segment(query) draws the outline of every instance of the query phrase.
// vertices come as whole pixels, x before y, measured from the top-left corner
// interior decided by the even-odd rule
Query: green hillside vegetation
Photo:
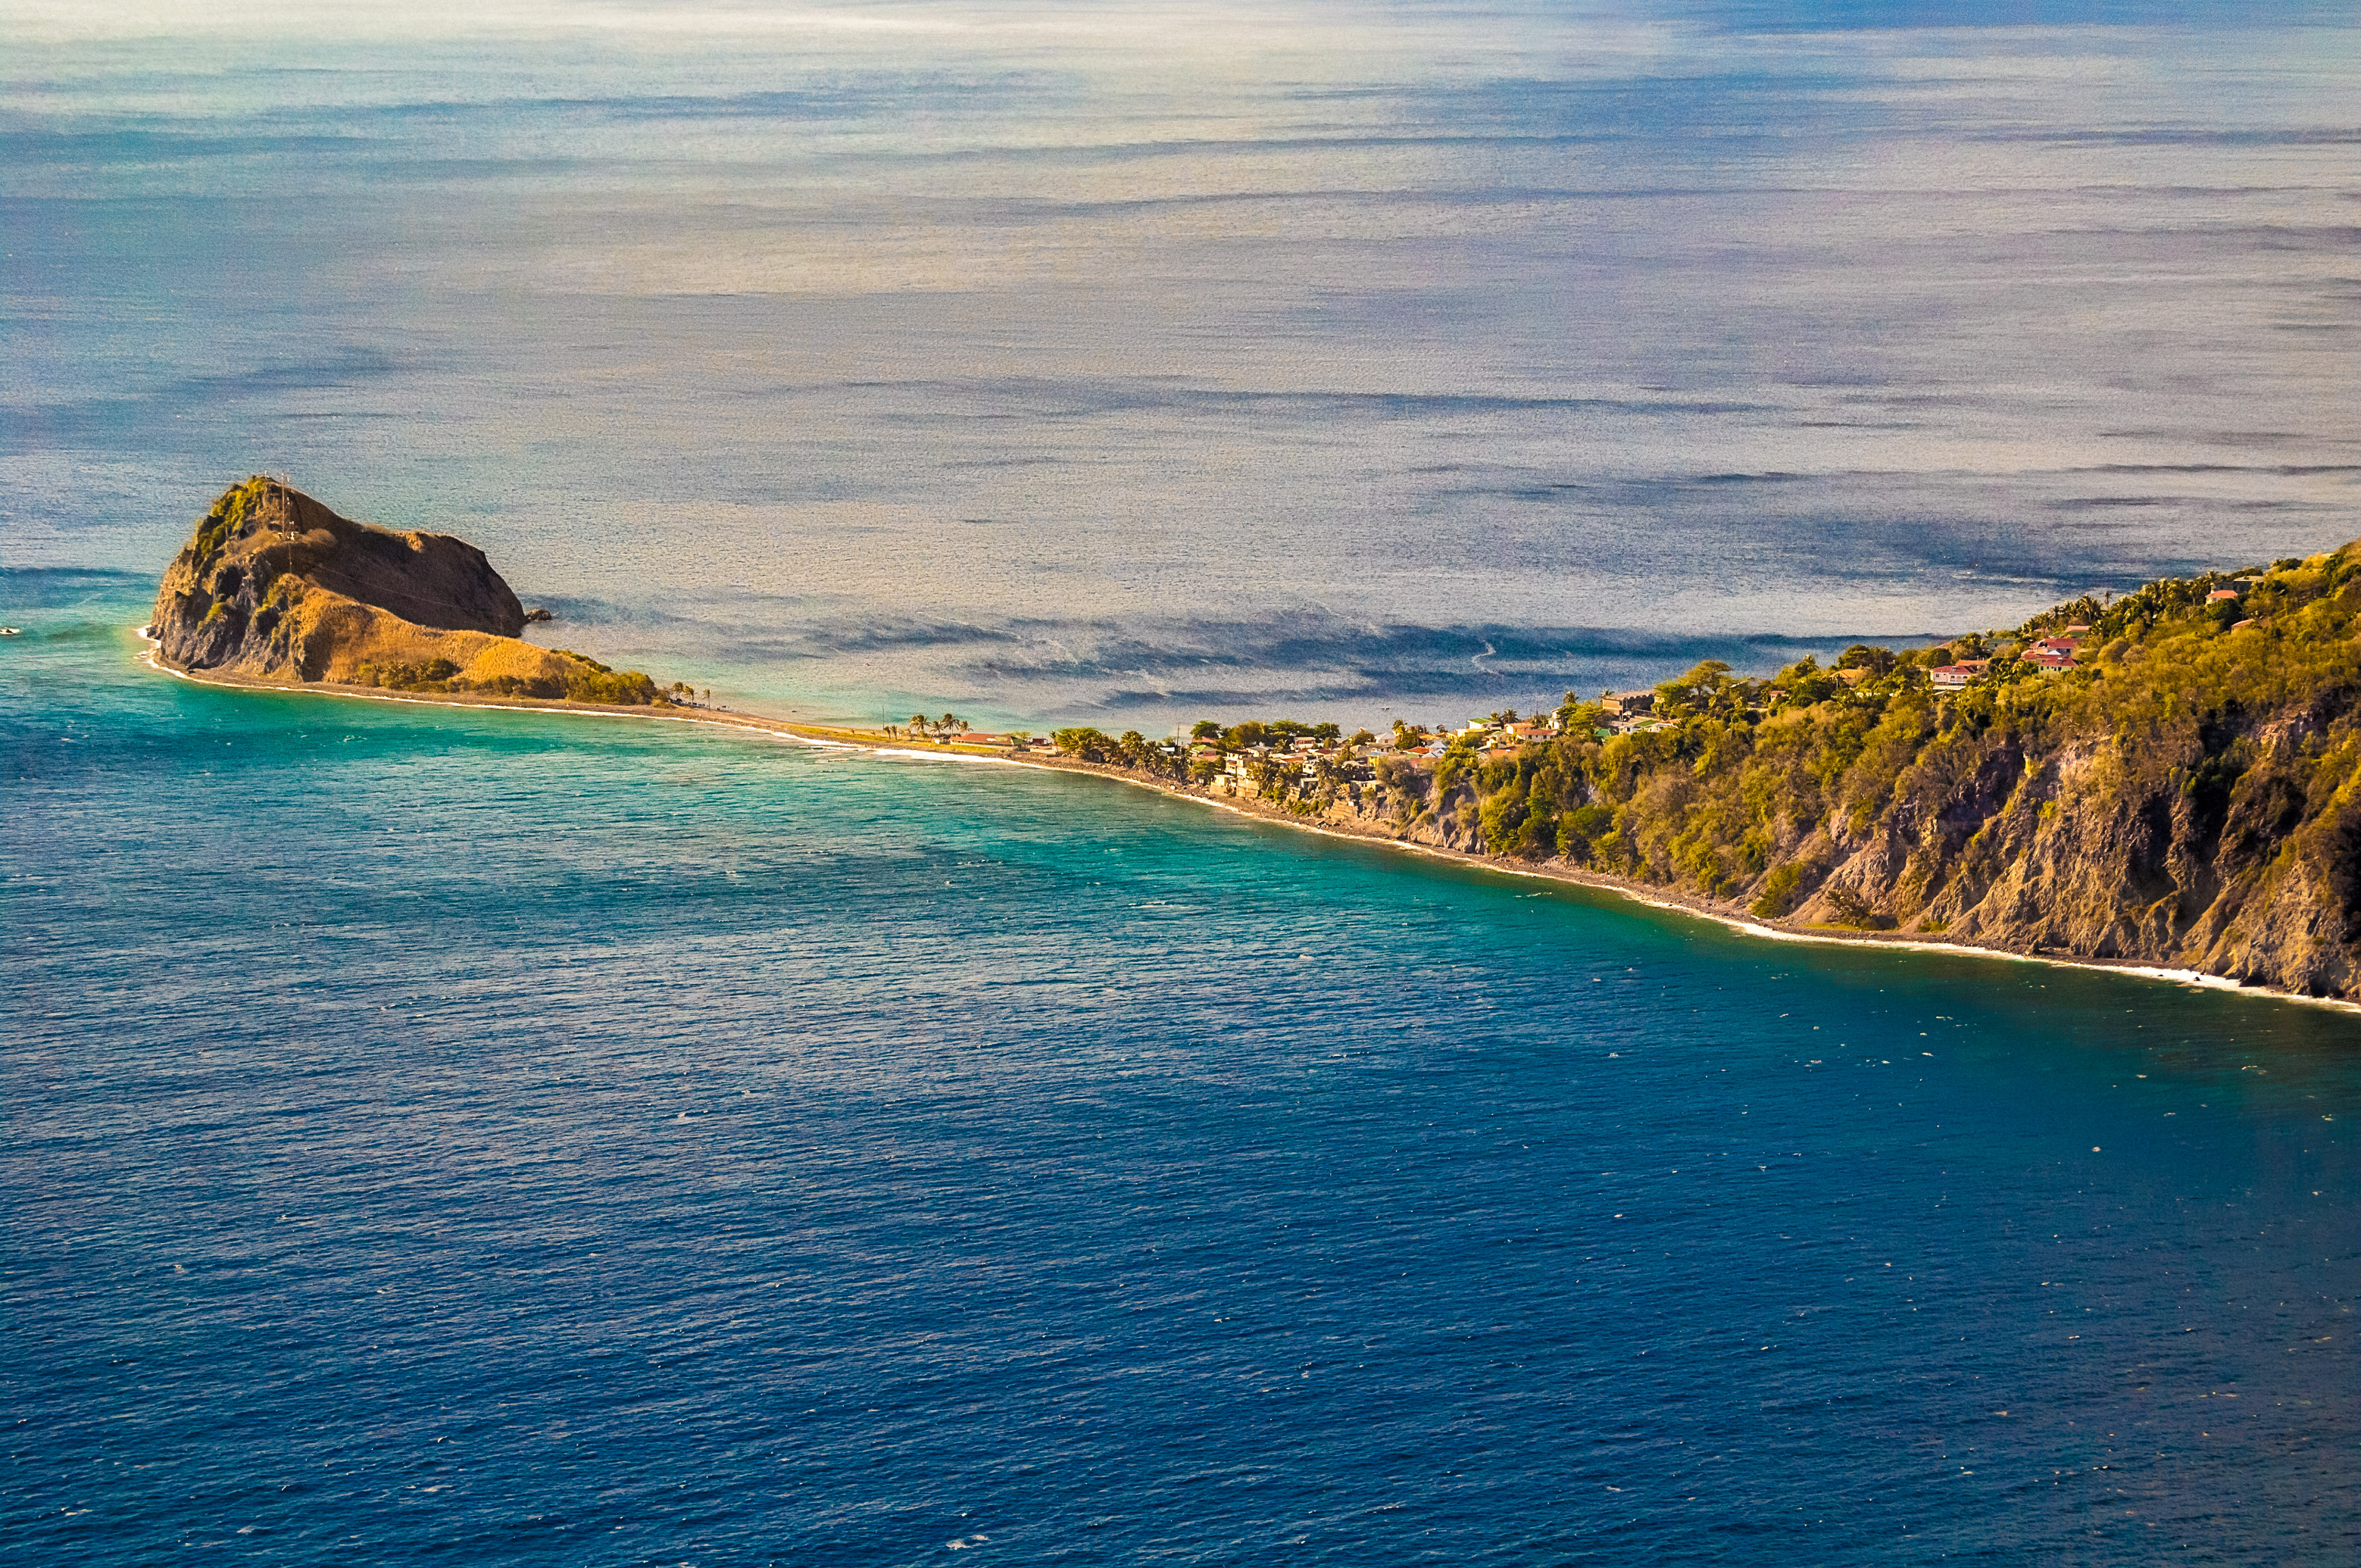
[[[1491,852],[1570,861],[1721,898],[1748,894],[1758,915],[1786,915],[1819,885],[1839,849],[1906,812],[1912,829],[1971,849],[1985,822],[1947,815],[1982,800],[2001,816],[2037,761],[2079,746],[2093,753],[2095,786],[2076,803],[2095,812],[2182,800],[2197,843],[2254,853],[2309,853],[2351,875],[2361,737],[2356,727],[2361,654],[2353,639],[2361,605],[2361,549],[2242,573],[2253,585],[2238,601],[2205,602],[2231,576],[2159,581],[2104,606],[2088,598],[2062,605],[2018,628],[1907,652],[1857,645],[1838,664],[1869,673],[1855,687],[1808,658],[1766,681],[1741,680],[1710,661],[1657,687],[1655,712],[1669,728],[1599,740],[1596,707],[1567,712],[1575,734],[1487,763],[1447,756],[1436,777],[1438,796],[1463,777]],[[2088,659],[2072,670],[2046,671],[2015,656],[2027,641],[2082,623]],[[1990,654],[1992,666],[1962,692],[1937,693],[1928,671],[1959,659]],[[1935,889],[1925,876],[1898,887],[1905,915],[1929,902]]]
[[[639,671],[619,671],[570,650],[554,651],[567,663],[562,681],[552,675],[526,676],[497,675],[474,679],[464,677],[458,665],[446,658],[432,658],[417,663],[391,662],[381,664],[364,662],[357,668],[357,685],[416,693],[461,693],[548,699],[558,698],[620,706],[650,706],[668,700],[651,677]]]
[[[1582,867],[1723,903],[1790,924],[1939,934],[1993,946],[2171,961],[2317,992],[2361,992],[2361,543],[2244,572],[2158,581],[2120,598],[2069,601],[2018,626],[1910,650],[1855,645],[1827,668],[1808,657],[1768,678],[1748,678],[1709,661],[1656,687],[1652,726],[1620,734],[1600,706],[1567,697],[1555,736],[1507,750],[1477,733],[1456,736],[1438,759],[1406,754],[1427,736],[1404,725],[1348,786],[1323,764],[1248,770],[1254,791],[1284,806],[1452,848]],[[2021,656],[2034,639],[2081,627],[2074,667],[2052,670]],[[1930,672],[1973,658],[1991,662],[1964,689],[1938,690]],[[1311,727],[1263,725],[1271,738]],[[1248,726],[1217,735],[1235,747]]]

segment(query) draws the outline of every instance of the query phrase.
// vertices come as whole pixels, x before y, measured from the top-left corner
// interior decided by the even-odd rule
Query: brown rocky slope
[[[577,654],[541,648],[520,640],[528,617],[516,596],[477,547],[453,536],[418,532],[401,532],[350,521],[282,482],[258,476],[224,492],[171,564],[162,582],[150,626],[161,660],[176,667],[276,682],[315,683],[631,704],[655,699],[653,682],[635,672],[618,673]]]

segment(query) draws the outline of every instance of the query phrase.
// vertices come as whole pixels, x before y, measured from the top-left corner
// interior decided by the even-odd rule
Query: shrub
[[[1804,868],[1795,861],[1775,868],[1764,880],[1760,893],[1750,907],[1752,913],[1761,917],[1774,918],[1791,913],[1798,901],[1797,894],[1804,879]]]

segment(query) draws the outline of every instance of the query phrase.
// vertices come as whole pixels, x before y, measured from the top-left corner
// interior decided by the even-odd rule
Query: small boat
[[[13,627],[0,627],[0,636],[16,636],[21,634],[20,629]]]

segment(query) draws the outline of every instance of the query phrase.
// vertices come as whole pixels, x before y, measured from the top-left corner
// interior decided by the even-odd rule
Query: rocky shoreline
[[[1758,916],[1740,902],[1711,899],[1681,890],[1554,861],[1534,861],[1460,848],[1410,831],[1378,825],[1359,811],[1327,816],[1292,811],[1256,797],[1179,784],[1130,770],[1058,757],[1027,758],[1016,764],[1104,777],[1294,829],[1374,843],[1477,869],[1598,890],[1655,908],[1703,917],[1735,930],[1769,939],[1938,951],[2119,972],[2179,983],[2240,992],[2361,1014],[2361,1003],[2312,995],[2143,958],[2112,958],[1967,939],[1951,934],[1854,928]]]

